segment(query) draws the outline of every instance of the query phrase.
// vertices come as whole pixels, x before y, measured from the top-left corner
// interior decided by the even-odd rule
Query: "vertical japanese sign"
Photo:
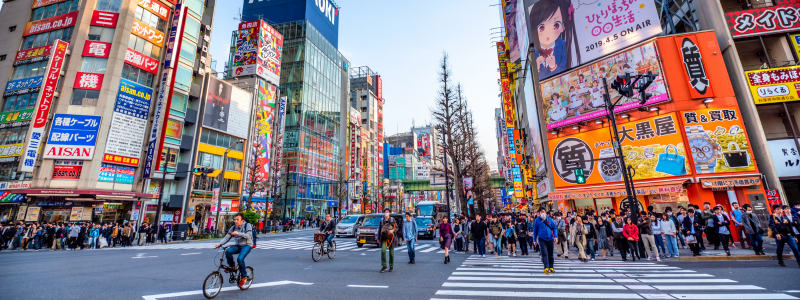
[[[146,133],[147,122],[153,90],[149,88],[124,79],[121,79],[110,127],[103,161],[110,162],[132,166],[138,166]]]
[[[500,69],[500,79],[501,83],[504,117],[508,129],[514,129],[516,122],[516,114],[513,101],[512,89],[510,83],[510,79],[508,75],[508,68],[505,61],[506,51],[505,42],[497,42],[496,44]]]
[[[47,65],[46,74],[43,85],[43,92],[40,93],[36,101],[35,111],[29,137],[28,137],[26,145],[23,151],[24,155],[21,161],[20,172],[33,172],[35,163],[38,157],[41,144],[43,140],[43,136],[58,81],[62,67],[66,54],[68,43],[57,39],[54,44],[55,45]]]
[[[276,125],[275,126],[276,130],[275,149],[275,153],[276,175],[275,173],[276,178],[280,178],[282,160],[283,150],[283,143],[285,132],[285,125],[286,109],[287,97],[283,95],[280,99],[278,112]]]
[[[692,99],[715,97],[713,91],[710,87],[710,84],[700,51],[698,46],[696,37],[692,35],[675,37],[676,44],[678,48],[678,52],[681,54],[684,67],[685,74],[689,80],[690,92]]]
[[[91,160],[93,157],[102,116],[73,115],[67,114],[55,114],[54,116],[45,150],[44,158],[51,159],[62,159]]]

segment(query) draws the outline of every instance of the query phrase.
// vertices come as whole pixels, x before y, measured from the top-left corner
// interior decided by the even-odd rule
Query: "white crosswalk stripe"
[[[780,293],[767,293],[765,288],[707,274],[652,262],[632,262],[608,261],[584,263],[583,262],[558,260],[554,262],[555,274],[544,274],[542,263],[536,257],[524,258],[491,257],[483,258],[472,255],[453,271],[431,300],[532,298],[543,299],[642,299],[723,300],[800,299],[792,295]]]

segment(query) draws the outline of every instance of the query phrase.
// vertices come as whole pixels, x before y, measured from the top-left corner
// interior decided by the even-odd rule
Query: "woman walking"
[[[654,213],[653,215],[650,215],[651,225],[655,242],[656,248],[659,254],[656,254],[657,258],[664,256],[667,252],[665,248],[662,232],[662,228],[663,222],[660,222],[658,218],[657,219]]]
[[[586,242],[586,234],[588,233],[587,229],[583,224],[582,220],[580,216],[576,216],[575,221],[572,225],[570,229],[571,233],[571,243],[575,245],[578,249],[578,259],[584,262],[588,262],[584,249]]]
[[[637,225],[633,223],[631,217],[625,217],[625,224],[623,228],[623,236],[627,239],[631,253],[631,258],[634,262],[637,258],[641,261],[641,257],[639,255],[638,245],[639,237],[639,230]]]
[[[452,238],[454,234],[453,229],[449,221],[449,216],[444,216],[439,226],[439,231],[441,248],[445,251],[445,258],[444,263],[446,264],[450,262],[449,253],[449,249],[452,242]]]
[[[677,236],[678,232],[673,221],[672,221],[667,213],[663,213],[661,221],[661,233],[665,240],[666,245],[668,252],[667,257],[678,257],[679,255],[678,251]]]
[[[518,232],[518,237],[520,244],[521,256],[529,256],[528,249],[528,240],[531,239],[529,232],[527,223],[524,218],[520,218],[517,223],[516,228],[517,234]]]
[[[463,251],[465,251],[463,247],[464,246],[463,239],[464,225],[460,224],[461,223],[459,219],[455,217],[453,227],[453,231],[455,236],[455,240],[456,244],[455,249],[456,252]]]
[[[610,244],[611,244],[610,240],[613,235],[610,222],[607,219],[608,215],[605,212],[601,214],[601,218],[595,226],[597,237],[597,241],[598,249],[600,249],[604,260],[608,260],[607,255],[611,249]]]
[[[509,257],[516,257],[516,246],[517,236],[516,232],[515,227],[512,223],[512,221],[507,221],[506,224],[505,236],[508,244],[509,253]]]

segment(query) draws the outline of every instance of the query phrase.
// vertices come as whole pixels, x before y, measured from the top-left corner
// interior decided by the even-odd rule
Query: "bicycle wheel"
[[[253,268],[248,266],[247,268],[246,266],[246,273],[248,277],[248,279],[245,283],[245,284],[240,287],[239,286],[240,290],[246,290],[251,286],[254,277]]]
[[[322,249],[320,245],[320,243],[317,243],[313,246],[312,251],[312,259],[314,262],[318,262],[321,258],[322,254]]]
[[[327,257],[328,255],[329,259],[333,259],[336,253],[336,242],[334,241],[332,241],[332,247],[329,247],[328,250]]]
[[[208,275],[205,280],[203,284],[203,295],[208,299],[213,299],[220,293],[223,282],[223,278],[219,272],[215,271]]]

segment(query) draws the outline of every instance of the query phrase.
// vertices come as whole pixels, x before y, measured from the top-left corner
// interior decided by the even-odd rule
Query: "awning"
[[[117,200],[127,200],[136,201],[138,197],[145,198],[151,198],[153,195],[146,193],[126,192],[120,191],[98,190],[74,189],[23,189],[21,190],[16,190],[15,193],[28,195],[29,196],[40,196],[44,197],[53,196],[68,196],[91,195],[99,196],[97,198],[107,198]]]
[[[752,186],[761,184],[761,176],[746,176],[748,177],[722,178],[704,178],[700,180],[702,187],[706,188],[710,188],[715,191],[720,191],[733,190],[734,187]]]
[[[551,200],[586,199],[587,198],[601,198],[622,197],[627,196],[627,192],[624,183],[617,183],[617,184],[598,186],[591,186],[576,188],[558,189],[549,193],[547,198]],[[634,182],[634,186],[637,195],[665,194],[682,192],[684,190],[683,185],[688,179],[673,179],[669,180],[646,182]]]

